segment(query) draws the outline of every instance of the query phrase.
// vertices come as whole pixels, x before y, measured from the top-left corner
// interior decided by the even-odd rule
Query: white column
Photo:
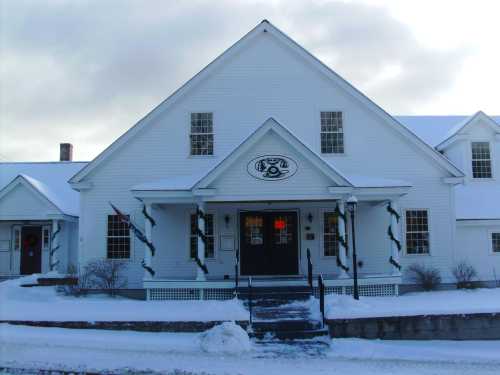
[[[347,266],[346,248],[339,241],[339,260],[342,265]],[[346,222],[339,216],[338,221],[339,234],[346,242]],[[338,204],[339,210],[341,215],[345,216],[345,201],[341,200]],[[349,276],[344,269],[340,268],[339,278],[343,279],[344,278],[349,278]],[[347,216],[346,219],[347,221]]]
[[[50,271],[56,270],[57,272],[58,257],[58,253],[61,249],[56,249],[59,247],[60,243],[59,238],[60,240],[61,232],[57,233],[59,226],[59,220],[53,218],[52,223],[52,230],[50,247],[49,254],[49,267]],[[54,253],[53,249],[55,249]]]
[[[150,221],[145,217],[145,235],[147,240],[152,244],[152,225]],[[151,251],[148,246],[145,245],[144,248],[145,253],[144,254],[144,262],[146,266],[151,268],[152,262],[152,256]],[[152,208],[150,202],[145,205],[145,210],[148,215],[152,217]],[[151,280],[153,277],[146,268],[144,271],[144,280]]]
[[[400,241],[401,236],[400,235],[400,226],[396,217],[396,216],[391,214],[391,220],[390,224],[393,235],[396,239]],[[391,240],[391,254],[392,258],[397,264],[401,264],[400,261],[400,252],[395,242]],[[399,215],[399,208],[397,200],[391,200],[390,204],[393,210],[395,210]],[[392,275],[397,276],[401,276],[401,272],[397,267],[393,265]]]
[[[202,264],[205,264],[205,244],[200,236],[198,236],[197,249],[198,258]],[[207,280],[205,274],[201,268],[197,266],[197,275],[196,280],[203,281]],[[197,214],[198,227],[202,233],[205,233],[205,221]],[[198,204],[198,208],[204,215],[206,212],[206,204],[201,200]]]

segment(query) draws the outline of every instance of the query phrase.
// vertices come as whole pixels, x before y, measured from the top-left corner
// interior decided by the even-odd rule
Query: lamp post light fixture
[[[352,250],[353,270],[353,279],[354,283],[353,290],[353,296],[355,300],[359,300],[358,276],[357,271],[357,256],[356,252],[355,229],[355,212],[357,207],[358,201],[355,196],[351,195],[346,202],[347,208],[350,214],[351,219],[352,235],[352,244],[353,252]]]

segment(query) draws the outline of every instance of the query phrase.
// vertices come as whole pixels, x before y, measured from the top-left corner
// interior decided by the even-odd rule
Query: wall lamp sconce
[[[311,223],[312,223],[313,219],[313,217],[312,213],[308,213],[307,218],[308,222]]]
[[[230,215],[226,214],[224,217],[224,221],[227,228],[228,227],[231,220],[231,219]]]

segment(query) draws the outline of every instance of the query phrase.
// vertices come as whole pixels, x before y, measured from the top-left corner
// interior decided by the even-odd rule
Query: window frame
[[[197,158],[214,157],[215,155],[215,112],[210,110],[200,110],[194,111],[189,111],[187,121],[189,125],[187,130],[188,146],[188,158]],[[192,154],[192,135],[209,135],[212,135],[212,154]],[[212,133],[192,133],[192,114],[211,114],[212,118]]]
[[[346,120],[345,111],[341,109],[319,109],[319,151],[322,156],[341,156],[346,155],[346,137],[345,126]],[[321,127],[322,125],[321,121],[322,117],[322,113],[340,113],[342,121],[342,132],[322,131]],[[323,152],[322,145],[322,134],[326,133],[337,134],[342,134],[342,152]]]
[[[52,241],[52,226],[47,225],[43,225],[45,226],[42,226],[42,249],[43,251],[47,251],[51,249]],[[45,242],[45,235],[46,231],[48,235],[47,242],[46,244]],[[61,232],[57,235],[61,235]],[[61,231],[62,231],[62,225],[61,227]]]
[[[490,254],[496,256],[500,256],[500,250],[495,252],[494,247],[493,235],[496,234],[497,234],[500,236],[500,229],[494,229],[488,231],[488,239],[490,251]],[[500,242],[500,237],[499,239]]]
[[[110,236],[109,233],[109,220],[110,216],[117,216],[115,217],[119,216],[113,213],[111,213],[106,215],[106,259],[110,260],[123,261],[130,261],[133,259],[132,252],[132,248],[133,238],[131,229],[128,229],[128,236]],[[129,240],[129,250],[128,257],[121,257],[123,258],[115,257],[110,257],[109,254],[109,248],[108,250],[109,242],[108,244],[109,238],[128,238]],[[130,215],[126,214],[129,218],[130,220]]]
[[[414,208],[406,208],[401,211],[404,213],[402,222],[404,234],[404,255],[409,257],[413,257],[432,256],[432,248],[433,248],[432,244],[431,227],[432,229],[431,221],[430,208],[420,208],[416,207]],[[428,244],[428,252],[424,253],[412,253],[408,252],[408,242],[407,233],[408,235],[407,226],[407,211],[425,211],[427,214],[427,222]]]
[[[205,257],[205,261],[212,262],[216,261],[218,258],[218,250],[217,252],[218,243],[217,220],[217,216],[216,211],[212,210],[207,210],[205,214],[212,215],[213,219],[213,240],[214,246],[213,257]],[[195,259],[191,257],[191,237],[194,237],[191,233],[191,216],[196,214],[196,210],[190,210],[187,214],[187,258],[189,262],[195,262]]]
[[[337,249],[336,254],[332,255],[326,255],[325,252],[325,214],[330,213],[335,215],[335,208],[331,207],[333,208],[326,208],[320,209],[320,225],[321,227],[319,232],[321,237],[320,238],[320,254],[321,258],[328,259],[336,259],[338,256],[340,249],[340,245],[338,241],[338,238],[336,238],[337,242]],[[337,218],[337,225],[339,225],[339,218]]]
[[[488,181],[494,179],[494,159],[493,152],[494,152],[491,141],[486,139],[472,139],[469,143],[469,152],[470,158],[469,167],[471,172],[470,174],[472,181]],[[491,175],[488,177],[474,177],[474,170],[473,161],[474,163],[473,144],[475,143],[483,143],[488,144],[489,155],[489,159]],[[481,160],[488,160],[486,159],[478,159]]]
[[[13,252],[17,251],[21,251],[22,243],[22,225],[14,225],[12,228],[12,244],[11,244]]]

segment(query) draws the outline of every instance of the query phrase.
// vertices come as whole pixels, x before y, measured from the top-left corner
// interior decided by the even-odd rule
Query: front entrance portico
[[[311,265],[314,275],[322,274],[326,280],[326,285],[336,291],[349,293],[351,283],[350,232],[345,206],[346,199],[354,193],[360,202],[356,230],[363,267],[360,271],[361,286],[378,294],[374,286],[394,294],[400,281],[399,266],[399,250],[394,251],[393,244],[387,236],[387,227],[391,226],[391,233],[398,237],[400,223],[394,221],[387,212],[387,204],[397,208],[397,201],[410,190],[410,185],[404,182],[356,176],[352,177],[340,172],[300,142],[276,121],[270,119],[214,168],[201,175],[155,181],[133,187],[132,194],[144,203],[146,212],[155,218],[158,225],[153,228],[147,219],[145,223],[147,239],[154,244],[158,254],[153,257],[146,247],[144,261],[145,270],[144,286],[153,300],[187,295],[205,299],[209,295],[231,297],[236,283],[252,276],[261,283],[271,285],[306,285]],[[147,268],[154,270],[154,275]]]

